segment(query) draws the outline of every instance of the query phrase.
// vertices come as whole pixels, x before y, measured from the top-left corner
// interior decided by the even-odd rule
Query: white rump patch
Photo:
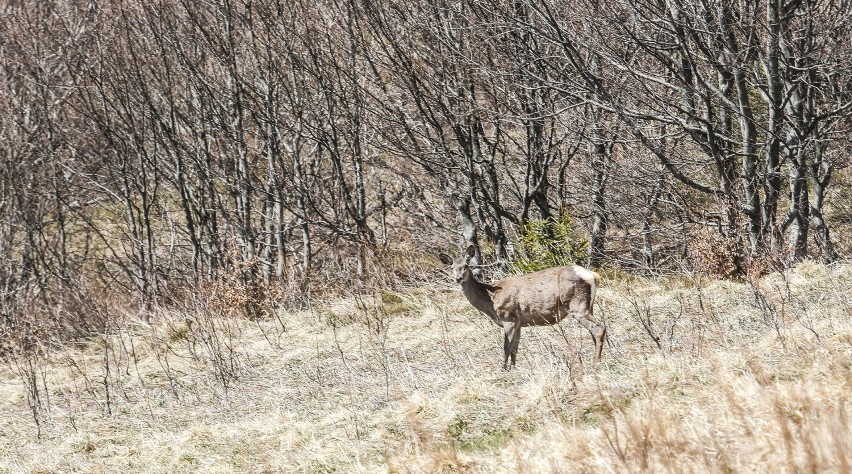
[[[577,276],[589,284],[590,288],[590,300],[589,302],[590,310],[593,305],[595,300],[596,294],[596,273],[578,265],[573,265],[572,268]]]
[[[596,286],[595,279],[595,274],[587,269],[578,265],[573,265],[572,268],[577,276],[582,279],[594,288]]]

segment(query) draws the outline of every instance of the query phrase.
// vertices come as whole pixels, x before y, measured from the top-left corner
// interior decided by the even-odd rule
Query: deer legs
[[[504,358],[503,367],[505,371],[515,366],[516,356],[518,351],[521,333],[521,325],[513,322],[503,322],[504,342]],[[574,318],[591,333],[595,344],[595,358],[597,362],[601,360],[603,345],[605,340],[606,332],[605,327],[593,319],[590,312],[582,311],[574,312]]]
[[[516,323],[508,322],[503,322],[504,336],[504,361],[503,366],[504,370],[508,370],[515,365],[516,357],[518,350],[521,332],[521,325]],[[511,360],[511,365],[509,365],[509,360]]]
[[[575,312],[574,317],[582,326],[589,330],[594,340],[595,346],[595,353],[596,361],[600,361],[602,353],[603,345],[606,333],[604,326],[598,323],[591,318],[591,312],[582,311],[580,312]]]
[[[606,333],[605,327],[594,319],[592,312],[591,305],[583,301],[572,301],[568,309],[576,321],[590,332],[594,340],[595,346],[595,357],[598,362],[601,360],[602,351]]]

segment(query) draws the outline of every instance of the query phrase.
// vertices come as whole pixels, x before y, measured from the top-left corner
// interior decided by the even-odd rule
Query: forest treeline
[[[529,222],[570,219],[588,244],[587,264],[644,272],[696,269],[734,278],[768,265],[786,265],[807,257],[833,261],[848,254],[849,244],[829,232],[850,222],[848,179],[852,93],[852,8],[847,0],[689,1],[503,0],[191,0],[127,1],[20,0],[4,2],[0,24],[0,167],[0,291],[4,333],[85,333],[117,307],[141,311],[210,288],[297,305],[313,292],[362,284],[383,275],[382,284],[409,279],[426,251],[475,244],[478,261],[512,262],[520,234]]]

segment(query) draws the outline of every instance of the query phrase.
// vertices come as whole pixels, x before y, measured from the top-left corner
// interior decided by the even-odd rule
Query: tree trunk
[[[592,159],[593,177],[592,181],[593,191],[592,205],[593,221],[590,235],[589,258],[589,265],[593,268],[598,268],[601,264],[605,257],[605,248],[608,226],[608,215],[606,206],[605,191],[608,178],[608,147],[599,136],[595,144]]]

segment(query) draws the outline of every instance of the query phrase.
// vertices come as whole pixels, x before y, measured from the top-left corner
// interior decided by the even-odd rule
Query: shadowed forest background
[[[852,11],[845,1],[702,2],[488,1],[240,1],[86,2],[5,1],[0,22],[0,137],[0,289],[4,351],[26,349],[49,341],[101,332],[119,312],[148,319],[151,309],[204,294],[253,318],[279,307],[304,308],[314,296],[380,287],[393,288],[434,277],[434,251],[476,245],[478,263],[499,262],[505,270],[534,258],[536,244],[546,258],[568,244],[568,258],[593,267],[647,274],[701,274],[739,278],[779,269],[808,257],[829,263],[850,255],[850,114],[852,106]]]

